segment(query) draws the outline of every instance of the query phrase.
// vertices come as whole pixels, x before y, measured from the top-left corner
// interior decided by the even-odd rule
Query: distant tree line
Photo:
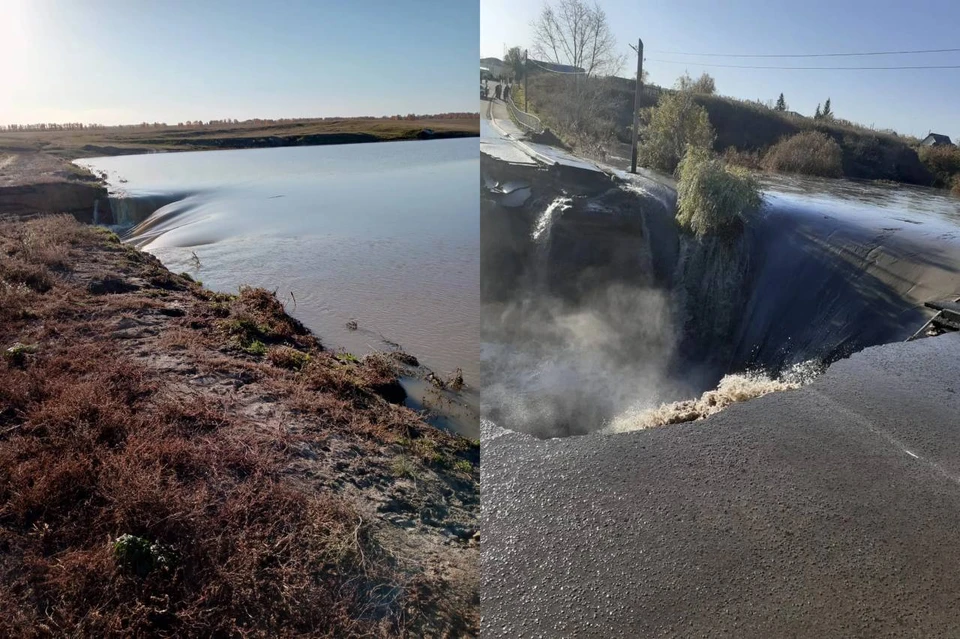
[[[139,129],[194,128],[210,126],[258,126],[325,121],[378,120],[398,120],[409,121],[425,119],[456,119],[479,118],[479,112],[449,112],[437,114],[416,114],[380,116],[337,116],[318,118],[284,118],[274,119],[254,118],[241,121],[235,118],[204,121],[200,120],[179,122],[173,125],[163,122],[142,122],[138,124],[116,125],[106,125],[95,123],[41,123],[0,125],[0,131],[6,132],[65,131],[73,131],[115,129]]]

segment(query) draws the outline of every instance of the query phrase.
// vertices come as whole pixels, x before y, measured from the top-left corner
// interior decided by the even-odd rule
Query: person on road
[[[503,94],[503,100],[506,101],[509,97],[511,89],[510,85],[509,84],[504,87]]]
[[[496,99],[500,99],[501,97],[501,85],[497,84],[495,88],[495,95]]]

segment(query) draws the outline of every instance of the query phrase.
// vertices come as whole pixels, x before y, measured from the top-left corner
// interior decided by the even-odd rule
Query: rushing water
[[[926,321],[925,301],[960,296],[960,199],[937,189],[802,178],[764,177],[764,203],[737,237],[697,239],[680,233],[674,223],[675,203],[669,180],[624,175],[619,187],[598,181],[594,193],[571,197],[555,184],[528,173],[533,194],[522,208],[504,204],[491,192],[481,196],[483,315],[481,350],[483,381],[482,413],[502,426],[544,437],[585,433],[599,429],[626,430],[707,414],[730,402],[803,383],[831,362],[869,346],[906,339]],[[493,288],[486,279],[491,272],[504,284]],[[481,170],[494,172],[485,156]]]
[[[111,221],[128,229],[123,237],[159,257],[173,272],[188,272],[214,290],[233,291],[245,283],[274,290],[290,311],[318,335],[325,345],[361,354],[396,342],[444,378],[460,367],[468,386],[478,384],[479,278],[479,217],[476,190],[479,156],[476,139],[141,155],[89,159],[77,162],[107,176],[111,191]],[[357,322],[358,330],[346,328],[349,321]]]

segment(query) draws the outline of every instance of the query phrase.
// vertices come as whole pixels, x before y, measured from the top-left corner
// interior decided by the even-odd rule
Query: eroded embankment
[[[265,290],[244,288],[238,295],[217,294],[167,270],[154,257],[119,243],[116,236],[66,216],[0,221],[0,502],[0,634],[231,636],[235,635],[460,636],[478,633],[478,444],[430,427],[399,401],[396,363],[381,355],[358,359],[327,350]]]
[[[488,188],[482,193],[484,415],[502,425],[541,436],[581,434],[609,426],[621,430],[702,417],[732,402],[797,385],[829,363],[868,346],[906,339],[926,320],[923,302],[958,294],[956,275],[960,271],[959,228],[955,222],[917,213],[912,220],[864,186],[858,204],[840,203],[828,196],[805,199],[767,192],[762,209],[735,236],[698,238],[680,232],[674,219],[676,197],[669,184],[639,177],[619,186],[599,179],[591,192],[569,193],[546,173],[506,166],[484,157]],[[492,184],[524,179],[530,195],[519,204],[507,201]]]
[[[106,188],[95,182],[51,181],[35,184],[6,186],[0,187],[0,210],[9,215],[29,215],[39,211],[57,211],[69,213],[81,221],[89,223],[93,222],[98,200],[107,196]]]

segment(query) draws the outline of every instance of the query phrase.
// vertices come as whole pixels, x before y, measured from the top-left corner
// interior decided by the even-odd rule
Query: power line
[[[706,57],[749,58],[803,58],[836,57],[878,56],[891,55],[922,54],[960,52],[960,48],[947,48],[944,49],[910,50],[837,53],[795,54],[735,54],[713,53],[694,53],[660,50],[651,50],[652,53],[672,55],[684,55]]]
[[[702,63],[694,61],[685,61],[649,59],[653,62],[691,66],[748,69],[789,70],[908,70],[931,69],[960,69],[960,65],[919,65],[897,66],[865,66],[851,67],[833,66],[829,67],[807,66],[764,66],[742,65],[733,65],[710,63]]]

